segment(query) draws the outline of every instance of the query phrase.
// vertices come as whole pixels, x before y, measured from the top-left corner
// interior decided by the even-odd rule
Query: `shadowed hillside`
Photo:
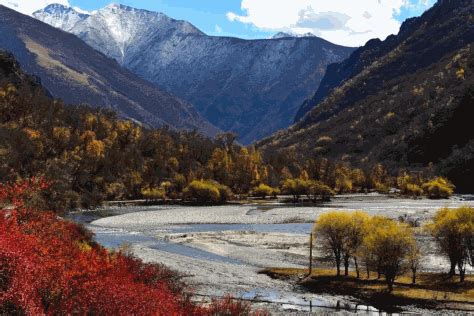
[[[382,162],[394,173],[400,168],[422,169],[431,168],[451,178],[457,185],[460,191],[472,190],[473,185],[474,133],[469,127],[473,112],[473,77],[474,5],[471,1],[459,0],[442,0],[419,18],[408,20],[402,27],[401,34],[384,42],[371,41],[341,64],[331,66],[325,80],[336,85],[342,81],[332,92],[300,121],[286,131],[282,131],[258,144],[269,155],[292,148],[300,155],[308,157],[324,157],[343,160],[361,166]]]

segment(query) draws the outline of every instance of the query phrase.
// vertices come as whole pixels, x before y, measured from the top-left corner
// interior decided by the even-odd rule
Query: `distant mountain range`
[[[244,40],[235,38],[207,36],[188,22],[174,20],[161,13],[136,9],[121,5],[112,4],[89,15],[85,15],[67,7],[54,4],[33,14],[37,19],[76,35],[94,48],[112,58],[137,75],[192,103],[203,116],[220,129],[239,133],[241,142],[250,143],[291,124],[301,104],[315,93],[328,64],[344,60],[354,49],[338,46],[314,36],[298,37],[287,34],[278,36],[274,39],[260,40]]]
[[[201,117],[191,104],[163,91],[120,66],[117,62],[94,49],[75,36],[0,5],[0,48],[12,52],[26,72],[40,78],[45,88],[56,98],[60,98],[67,103],[76,104],[86,103],[95,106],[113,109],[120,115],[154,127],[168,126],[179,129],[199,130],[208,135],[215,135],[219,130]],[[59,25],[64,27],[84,18],[84,14],[70,15]]]
[[[315,37],[317,36],[312,33],[298,34],[297,34],[286,32],[279,32],[272,37],[272,39],[288,38],[297,37],[295,38],[311,37]]]
[[[419,18],[410,19],[403,23],[398,35],[389,37],[384,41],[372,40],[352,53],[351,57],[340,63],[330,65],[315,96],[304,104],[298,115],[299,121],[287,130],[279,132],[257,144],[270,156],[290,150],[304,157],[322,157],[350,162],[354,165],[369,166],[382,161],[392,172],[401,168],[430,168],[449,177],[457,184],[460,191],[471,191],[474,186],[474,130],[471,126],[474,113],[474,6],[473,0],[441,0]]]

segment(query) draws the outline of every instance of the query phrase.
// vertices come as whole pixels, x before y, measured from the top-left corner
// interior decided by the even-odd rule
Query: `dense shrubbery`
[[[227,187],[216,182],[212,181],[194,180],[184,189],[183,194],[184,198],[188,200],[193,200],[204,203],[223,203],[229,200],[232,196],[231,190]]]
[[[287,179],[281,182],[282,192],[285,194],[292,195],[295,202],[298,200],[300,196],[304,195],[311,199],[316,200],[318,197],[323,199],[327,199],[335,193],[330,187],[324,184],[319,181],[313,180],[307,180],[299,178],[294,179]]]
[[[442,199],[449,198],[453,193],[455,188],[453,184],[451,184],[448,180],[444,178],[439,177],[434,179],[423,184],[423,190],[428,197],[434,199]]]
[[[0,202],[10,205],[8,209],[0,210],[0,314],[24,315],[66,315],[70,314],[89,315],[246,315],[252,314],[248,305],[228,298],[214,301],[209,307],[199,306],[192,303],[184,285],[177,274],[163,266],[154,264],[145,264],[138,260],[119,253],[109,252],[93,242],[91,233],[76,224],[62,219],[50,212],[39,212],[27,207],[24,198],[43,190],[46,185],[42,180],[35,179],[14,184],[0,186]]]
[[[111,112],[95,110],[87,107],[67,107],[44,96],[42,92],[32,93],[30,87],[16,87],[9,85],[0,90],[0,179],[5,181],[34,176],[42,176],[52,181],[50,188],[36,197],[36,203],[41,202],[48,209],[68,209],[80,207],[93,207],[106,200],[146,198],[150,200],[182,198],[184,189],[197,179],[220,183],[239,195],[256,192],[261,196],[274,195],[264,185],[275,188],[279,186],[283,193],[293,195],[297,200],[302,194],[314,199],[330,197],[334,191],[339,193],[377,191],[386,192],[397,183],[380,163],[368,169],[355,169],[346,163],[330,161],[326,159],[303,159],[290,150],[279,152],[264,161],[259,151],[252,147],[244,148],[235,143],[235,134],[223,134],[214,139],[209,139],[195,132],[177,132],[166,128],[153,130],[119,119]],[[438,181],[422,187],[431,197],[444,196],[453,190]],[[220,197],[216,193],[204,200],[223,202],[231,193],[221,188]],[[402,189],[408,194],[418,196],[420,183],[410,183]]]
[[[13,209],[0,211],[0,287],[3,291],[0,295],[0,313],[53,314],[119,314],[130,313],[140,315],[152,313],[165,314],[182,314],[198,312],[198,308],[191,304],[184,293],[182,285],[172,282],[172,273],[162,266],[145,264],[135,259],[124,256],[118,253],[109,253],[92,241],[91,234],[79,226],[61,219],[49,212],[37,212],[26,207],[22,201],[25,192],[30,193],[39,187],[36,182],[25,182],[11,186],[2,186],[1,201],[9,200],[15,205]]]
[[[421,196],[424,194],[432,199],[442,199],[449,198],[454,192],[454,185],[448,180],[444,178],[440,177],[435,178],[431,180],[426,180],[418,174],[416,177],[410,176],[407,172],[402,172],[397,178],[397,186],[400,190],[401,194],[416,197]]]
[[[166,192],[164,188],[160,187],[158,188],[145,188],[141,190],[141,194],[145,199],[150,200],[162,200],[166,199]]]
[[[260,184],[259,186],[252,189],[251,194],[252,196],[261,198],[265,199],[267,196],[271,196],[276,197],[279,193],[280,195],[280,191],[278,188],[274,188],[269,186],[265,184]]]

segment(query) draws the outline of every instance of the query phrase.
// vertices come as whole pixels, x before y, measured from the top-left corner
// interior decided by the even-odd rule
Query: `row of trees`
[[[361,211],[349,212],[336,211],[323,214],[316,220],[314,227],[315,240],[321,245],[325,252],[333,258],[337,272],[338,277],[341,273],[341,264],[344,264],[344,274],[348,276],[350,263],[352,260],[358,279],[360,275],[360,263],[364,264],[369,279],[371,271],[376,271],[379,277],[384,275],[389,291],[392,291],[395,280],[398,276],[410,270],[412,274],[412,282],[416,283],[416,274],[419,269],[422,252],[420,246],[416,241],[413,228],[404,223],[398,222],[382,216],[370,216],[366,213]],[[463,207],[456,209],[450,209],[446,208],[439,210],[432,221],[425,227],[426,231],[436,239],[439,245],[439,252],[447,257],[451,263],[450,276],[454,275],[457,266],[460,276],[460,281],[464,282],[467,265],[474,266],[474,208],[468,207]]]
[[[314,227],[315,239],[334,260],[337,271],[337,277],[341,275],[340,266],[344,264],[344,274],[348,276],[350,263],[353,260],[358,279],[360,275],[360,262],[365,265],[368,279],[371,271],[377,271],[378,277],[384,275],[389,291],[392,291],[395,279],[403,272],[405,267],[411,268],[413,273],[413,279],[415,283],[420,257],[420,252],[412,231],[408,226],[381,216],[370,217],[367,213],[360,211],[350,213],[344,212],[332,212],[321,215],[317,220]]]
[[[205,137],[196,132],[178,132],[167,128],[149,129],[118,118],[111,112],[83,107],[66,106],[45,96],[43,92],[31,92],[31,88],[8,85],[0,91],[0,179],[5,182],[33,176],[42,176],[54,181],[49,191],[42,200],[50,208],[65,209],[94,206],[105,200],[144,198],[156,199],[189,197],[194,200],[204,199],[196,188],[200,186],[209,188],[207,201],[224,200],[231,194],[222,194],[216,199],[215,189],[224,187],[234,193],[241,195],[269,196],[281,193],[312,198],[326,198],[335,193],[375,191],[385,192],[397,183],[380,164],[368,169],[351,168],[347,163],[337,163],[324,159],[299,161],[290,150],[264,160],[260,152],[251,146],[247,148],[237,145],[235,135],[228,133],[220,135],[215,139]],[[436,182],[428,191],[436,191]]]

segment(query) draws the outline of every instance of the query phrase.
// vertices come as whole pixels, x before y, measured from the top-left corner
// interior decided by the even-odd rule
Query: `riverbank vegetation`
[[[328,198],[335,193],[365,192],[372,191],[387,192],[394,187],[398,187],[403,195],[417,196],[425,194],[433,198],[444,198],[453,193],[454,187],[445,179],[437,178],[428,170],[415,173],[401,172],[398,178],[379,164],[362,168],[352,168],[348,163],[317,159],[298,160],[291,152],[264,160],[260,152],[251,146],[246,149],[235,142],[236,136],[232,134],[223,134],[214,139],[207,138],[196,132],[178,132],[168,128],[152,129],[119,118],[112,112],[94,109],[84,106],[67,106],[46,96],[42,90],[33,92],[31,87],[7,85],[0,89],[0,178],[2,182],[42,175],[52,183],[48,191],[37,199],[47,209],[72,209],[80,207],[94,207],[106,200],[141,199],[155,200],[172,199],[186,199],[218,203],[226,202],[234,193],[240,197],[251,195],[259,197],[273,196],[281,192],[292,196],[295,202],[303,195],[311,200]]]
[[[81,226],[58,217],[55,213],[30,208],[27,203],[30,198],[39,192],[46,189],[48,185],[43,179],[33,179],[12,184],[0,186],[0,204],[4,206],[0,210],[0,315],[60,315],[64,314],[99,315],[266,315],[266,312],[252,312],[248,304],[228,298],[213,301],[208,305],[200,305],[193,302],[192,291],[182,280],[180,275],[159,264],[146,264],[139,260],[119,252],[109,251],[94,242],[91,233]]]
[[[318,243],[326,254],[331,257],[336,269],[336,277],[341,275],[341,264],[344,264],[344,275],[348,277],[350,263],[353,262],[357,278],[361,278],[360,267],[361,262],[365,267],[366,275],[370,279],[370,271],[376,271],[378,280],[383,275],[390,293],[393,289],[393,285],[398,276],[402,275],[408,271],[412,272],[412,283],[415,285],[423,254],[421,247],[416,240],[414,228],[403,222],[399,222],[382,216],[370,216],[366,213],[361,211],[350,212],[342,211],[333,211],[319,216],[315,222],[313,231],[315,243]],[[434,218],[423,230],[433,236],[439,244],[438,253],[446,257],[451,263],[448,276],[453,276],[457,266],[460,278],[460,282],[464,282],[467,265],[474,266],[474,208],[466,207],[462,207],[455,209],[444,208],[438,211]]]
[[[465,206],[454,209],[444,208],[439,210],[430,222],[423,227],[413,227],[404,222],[394,220],[380,216],[371,216],[362,211],[335,211],[322,214],[317,219],[314,225],[311,243],[317,246],[322,252],[323,257],[330,257],[335,270],[325,268],[308,270],[300,269],[270,268],[261,272],[276,278],[286,278],[303,280],[301,284],[312,291],[343,295],[353,295],[375,306],[380,305],[387,311],[387,306],[415,304],[431,308],[441,307],[445,304],[458,309],[474,304],[474,276],[466,274],[467,266],[474,267],[474,208]],[[423,248],[415,237],[415,232],[426,236],[430,235],[438,242],[437,253],[448,259],[450,263],[445,273],[429,273],[422,271],[425,253]],[[344,273],[340,270],[343,265]]]
[[[413,285],[411,273],[405,273],[398,278],[391,293],[386,293],[386,284],[384,280],[378,279],[376,271],[372,272],[370,278],[357,278],[355,271],[349,271],[348,277],[337,277],[334,270],[328,269],[313,269],[309,276],[308,269],[288,268],[268,268],[260,272],[274,278],[296,282],[307,291],[337,295],[349,295],[359,300],[364,304],[372,306],[386,312],[399,312],[403,310],[399,307],[410,305],[430,309],[459,310],[472,312],[474,303],[474,277],[469,275],[462,284],[457,277],[449,278],[444,273],[419,273],[417,283]]]

